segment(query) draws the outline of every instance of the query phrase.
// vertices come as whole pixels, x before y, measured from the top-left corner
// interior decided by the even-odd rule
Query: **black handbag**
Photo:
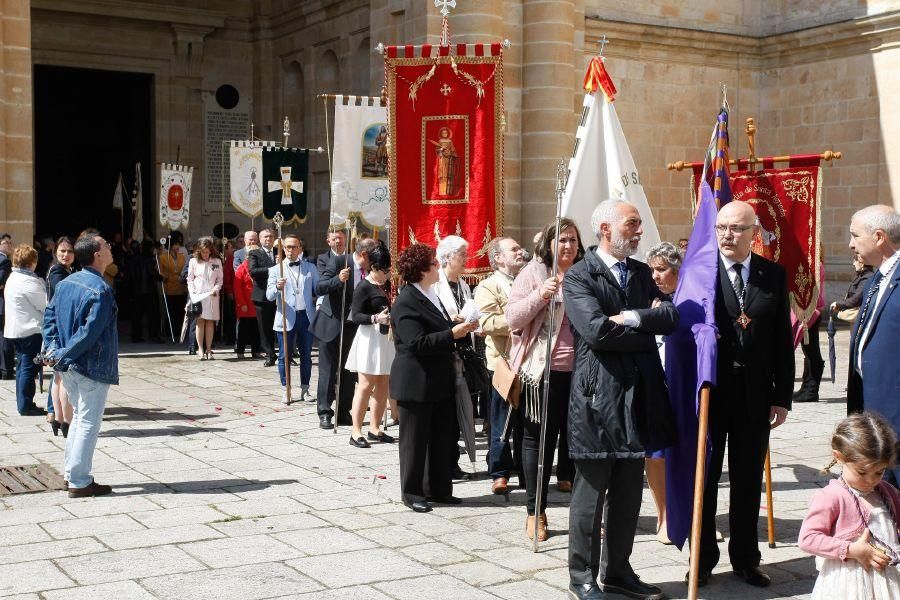
[[[202,304],[199,302],[194,303],[188,302],[185,310],[186,314],[190,317],[196,317],[202,314]]]
[[[462,360],[463,364],[464,374],[470,393],[475,394],[481,392],[489,388],[491,384],[486,366],[483,359],[477,353],[473,347],[465,345],[456,346],[456,351]]]

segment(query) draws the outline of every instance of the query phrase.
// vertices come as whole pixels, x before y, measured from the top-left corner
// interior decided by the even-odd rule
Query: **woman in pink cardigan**
[[[900,491],[881,479],[885,471],[894,464],[897,439],[892,429],[878,414],[866,412],[852,415],[839,423],[832,438],[833,460],[828,468],[839,462],[842,466],[842,475],[814,495],[799,535],[799,548],[818,557],[816,561],[819,573],[812,595],[812,599],[871,600],[886,600],[900,598],[900,534],[897,517],[900,513]]]
[[[557,470],[557,484],[561,491],[570,491],[575,472],[574,465],[568,455],[567,428],[569,395],[574,359],[573,336],[562,299],[562,280],[567,270],[585,255],[578,230],[573,220],[562,218],[559,232],[559,244],[555,243],[556,229],[555,220],[544,228],[535,251],[536,259],[525,266],[513,282],[505,313],[512,337],[511,368],[518,373],[522,384],[520,407],[523,412],[523,473],[527,494],[526,535],[532,539],[534,535],[534,526],[538,526],[538,540],[547,539],[547,522],[545,513],[548,485],[558,438],[559,442],[559,458]],[[536,501],[538,452],[543,390],[542,382],[546,364],[546,351],[548,336],[551,340],[549,405],[545,442],[542,497]],[[552,336],[548,331],[548,306],[555,308]],[[554,253],[558,253],[558,275],[554,277],[552,271]]]

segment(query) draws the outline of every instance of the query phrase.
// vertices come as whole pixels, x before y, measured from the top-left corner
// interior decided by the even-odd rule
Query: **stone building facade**
[[[900,204],[900,109],[894,98],[900,90],[900,0],[807,0],[633,0],[626,4],[610,0],[459,0],[450,21],[455,42],[511,41],[505,54],[506,150],[506,229],[525,240],[553,216],[555,164],[571,154],[585,65],[605,34],[607,66],[620,92],[615,103],[663,239],[683,238],[690,230],[689,175],[666,170],[667,162],[698,160],[703,154],[718,103],[720,82],[728,85],[732,115],[732,155],[746,155],[748,145],[741,131],[745,117],[757,118],[757,154],[764,155],[841,150],[844,158],[825,169],[822,226],[826,257],[836,276],[847,269],[847,225],[852,211],[871,203]],[[326,106],[316,93],[379,94],[383,80],[382,58],[371,50],[378,44],[437,42],[441,18],[430,0],[3,0],[0,57],[0,228],[26,240],[45,199],[33,197],[31,65],[49,65],[142,73],[153,75],[152,154],[155,161],[173,161],[177,148],[181,162],[200,167],[194,181],[190,237],[207,234],[223,219],[244,228],[252,223],[218,201],[214,159],[209,158],[211,114],[225,111],[215,100],[221,85],[234,86],[241,100],[230,110],[242,116],[232,127],[252,122],[257,138],[280,139],[283,116],[292,120],[291,146],[326,146]],[[300,229],[314,249],[321,247],[328,209],[327,162],[323,154],[311,159],[312,211]],[[150,192],[157,188],[156,174],[147,175]]]

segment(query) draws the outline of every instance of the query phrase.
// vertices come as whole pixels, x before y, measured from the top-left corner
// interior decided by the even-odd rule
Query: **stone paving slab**
[[[376,445],[365,451],[347,445],[347,426],[334,433],[319,429],[314,404],[282,406],[275,372],[256,361],[228,359],[226,351],[204,364],[182,352],[160,353],[160,347],[123,347],[122,384],[111,391],[95,461],[97,480],[114,485],[115,494],[106,498],[69,500],[61,491],[0,498],[0,597],[37,599],[122,598],[197,598],[400,599],[564,598],[567,585],[568,495],[557,491],[551,479],[548,513],[551,537],[536,555],[524,535],[525,491],[514,486],[509,496],[492,496],[484,471],[485,438],[478,438],[480,479],[455,483],[454,493],[464,499],[462,506],[438,506],[429,514],[414,514],[399,502],[397,445]],[[813,559],[798,550],[795,540],[811,494],[829,480],[818,472],[828,460],[830,431],[844,413],[847,330],[838,331],[838,383],[823,382],[820,403],[796,405],[785,425],[771,433],[777,548],[765,544],[765,510],[760,512],[761,553],[774,582],[768,590],[751,589],[732,575],[724,558],[701,597],[732,599],[809,597],[816,574]],[[61,469],[63,437],[53,438],[44,422],[15,414],[13,381],[0,381],[0,466],[42,461]],[[660,585],[671,598],[684,598],[687,553],[655,542],[655,507],[646,488],[631,562],[644,580]],[[728,471],[720,483],[717,528],[727,536]]]

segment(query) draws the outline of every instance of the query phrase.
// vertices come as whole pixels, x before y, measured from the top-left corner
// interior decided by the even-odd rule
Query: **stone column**
[[[568,159],[572,153],[576,121],[573,102],[573,79],[575,24],[575,0],[524,0],[523,4],[521,134],[521,197],[520,201],[522,242],[528,248],[532,234],[555,217],[555,180],[558,161],[564,157]]]
[[[30,243],[34,233],[33,156],[32,80],[30,0],[4,0],[0,5],[0,233],[12,234],[14,244]]]

